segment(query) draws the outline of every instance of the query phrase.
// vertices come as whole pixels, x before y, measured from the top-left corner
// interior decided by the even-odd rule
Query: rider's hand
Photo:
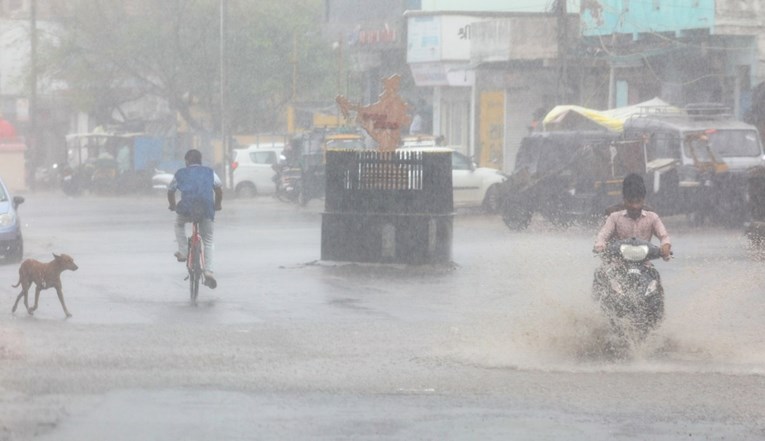
[[[597,253],[601,253],[605,251],[605,246],[603,245],[595,245],[593,248],[593,252]]]
[[[216,210],[214,211],[221,211],[222,209],[222,205],[216,205],[214,209]]]
[[[170,211],[175,211],[176,209],[176,205],[174,204],[171,205],[169,205],[168,208]]]
[[[670,260],[671,256],[671,245],[669,244],[663,244],[661,247],[661,254],[662,258],[666,261]]]

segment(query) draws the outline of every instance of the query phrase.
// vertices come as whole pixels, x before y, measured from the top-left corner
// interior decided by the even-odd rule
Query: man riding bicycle
[[[179,262],[186,262],[188,251],[188,244],[185,229],[186,224],[198,220],[200,232],[204,246],[204,272],[205,284],[214,289],[217,285],[213,270],[214,234],[214,221],[215,211],[221,210],[223,194],[221,181],[212,168],[201,165],[202,159],[201,152],[195,149],[189,149],[184,156],[186,167],[178,170],[168,187],[168,195],[169,209],[176,212],[175,233],[178,246],[178,250],[174,255]],[[181,200],[176,204],[175,191],[181,191]]]

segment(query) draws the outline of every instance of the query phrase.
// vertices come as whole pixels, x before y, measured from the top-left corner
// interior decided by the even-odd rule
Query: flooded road
[[[189,305],[184,266],[174,261],[173,215],[161,197],[68,199],[52,194],[29,194],[22,210],[27,257],[48,261],[52,252],[71,254],[81,269],[62,274],[66,302],[74,317],[66,320],[54,292],[45,290],[33,318],[22,309],[9,314],[17,293],[17,264],[0,267],[0,440],[331,439],[565,439],[584,440],[765,439],[765,339],[763,334],[765,263],[751,255],[739,231],[687,227],[682,219],[667,219],[675,253],[672,262],[657,261],[667,295],[665,321],[646,342],[627,357],[614,359],[607,351],[607,325],[589,294],[592,272],[599,262],[590,252],[594,231],[584,228],[553,230],[540,221],[524,232],[509,232],[498,217],[465,212],[455,216],[453,266],[415,268],[319,262],[321,202],[313,200],[306,210],[268,198],[226,201],[216,223],[216,290],[201,289],[198,307]]]

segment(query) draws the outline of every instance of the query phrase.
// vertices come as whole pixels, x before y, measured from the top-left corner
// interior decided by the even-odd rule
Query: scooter
[[[296,167],[282,166],[277,171],[274,177],[274,181],[276,185],[276,196],[279,200],[287,202],[298,202],[300,198],[301,186],[301,169]]]
[[[649,262],[661,257],[661,248],[651,243],[635,238],[610,242],[602,254],[603,264],[596,272],[593,284],[593,296],[609,320],[613,330],[617,335],[636,343],[642,342],[651,331],[657,328],[664,316],[664,292],[658,271]]]
[[[60,186],[64,193],[69,196],[78,196],[83,190],[78,177],[70,166],[65,164],[55,164],[54,167],[58,170]]]

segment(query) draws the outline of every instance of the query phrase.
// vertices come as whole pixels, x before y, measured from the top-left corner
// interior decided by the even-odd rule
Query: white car
[[[152,187],[155,192],[164,194],[167,190],[167,187],[171,182],[174,177],[176,171],[181,168],[185,167],[184,161],[178,160],[173,161],[164,161],[156,166],[152,178]]]
[[[468,157],[452,148],[446,147],[410,147],[406,146],[398,149],[408,151],[437,152],[452,152],[452,173],[453,199],[455,207],[481,207],[487,212],[494,213],[499,210],[499,195],[501,183],[507,179],[506,175],[495,169],[482,167],[477,167],[475,163]]]
[[[247,148],[234,150],[234,158],[232,164],[233,187],[238,197],[253,197],[259,194],[273,194],[276,190],[276,185],[273,179],[275,175],[274,166],[283,162],[283,156],[284,144],[274,143],[266,146],[254,144]]]

